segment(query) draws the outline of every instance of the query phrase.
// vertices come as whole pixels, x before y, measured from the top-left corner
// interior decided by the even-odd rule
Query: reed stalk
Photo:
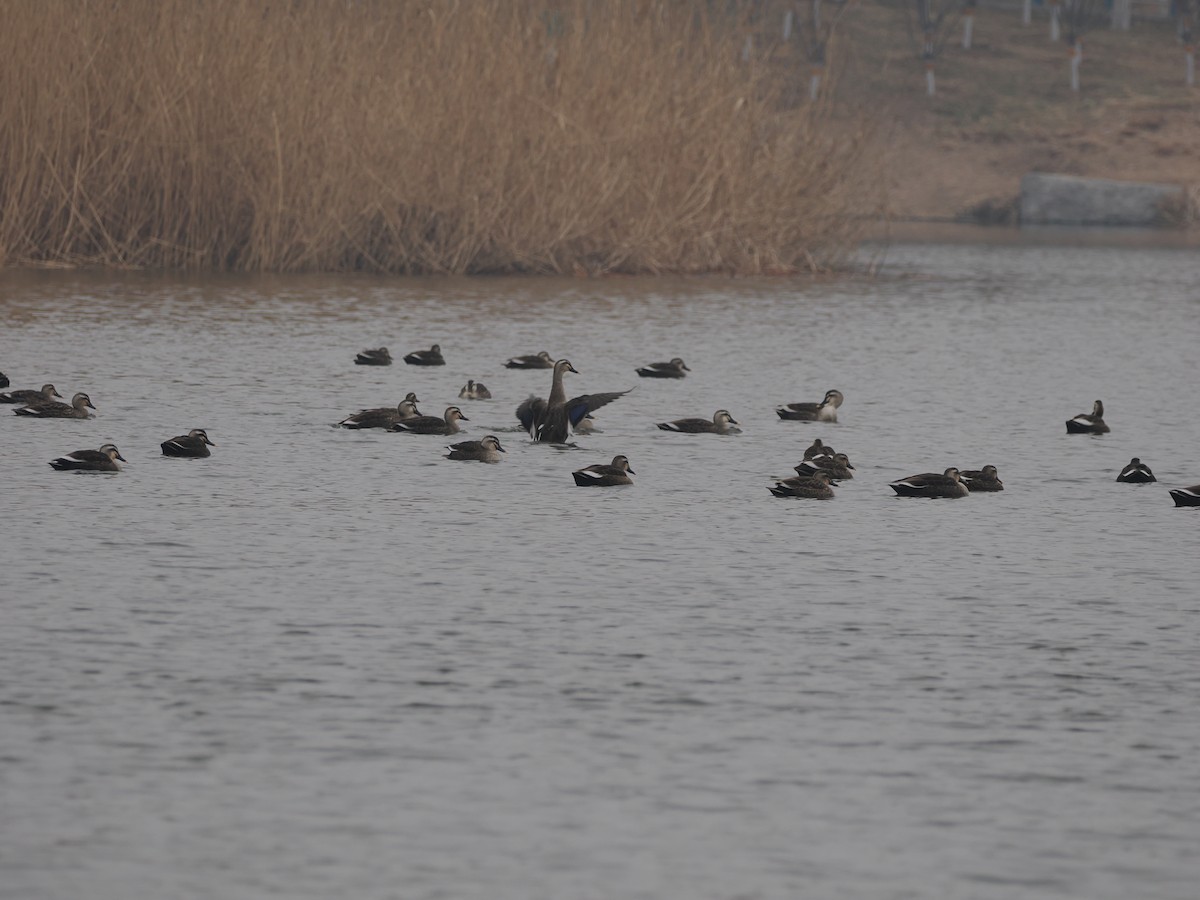
[[[826,106],[785,103],[790,79],[807,71],[741,56],[744,22],[736,4],[711,15],[702,4],[659,1],[589,3],[584,0],[359,0],[41,0],[9,6],[0,46],[0,260],[224,271],[366,271],[393,273],[765,272],[820,268],[834,264],[855,241],[869,196],[860,147],[851,130],[830,128]]]

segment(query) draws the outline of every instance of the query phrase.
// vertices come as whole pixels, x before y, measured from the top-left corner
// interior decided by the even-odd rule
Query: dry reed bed
[[[854,242],[866,197],[858,140],[825,127],[821,107],[781,103],[788,67],[740,59],[737,15],[707,20],[689,2],[559,3],[488,0],[413,2],[266,2],[262,0],[42,0],[13,7],[0,34],[0,252],[6,262],[60,261],[118,266],[258,271],[364,270],[397,273],[786,271],[829,266]]]

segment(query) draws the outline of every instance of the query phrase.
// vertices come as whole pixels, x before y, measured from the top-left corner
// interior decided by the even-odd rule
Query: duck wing
[[[590,413],[630,392],[626,391],[596,393],[581,395],[569,399],[566,403],[566,409],[568,418],[572,427],[577,426],[580,421]]]
[[[516,415],[522,426],[531,436],[535,436],[536,425],[545,418],[548,405],[546,399],[531,395],[517,407]]]
[[[52,401],[33,404],[15,409],[14,413],[18,415],[40,417],[62,417],[73,412],[74,408],[68,404]]]

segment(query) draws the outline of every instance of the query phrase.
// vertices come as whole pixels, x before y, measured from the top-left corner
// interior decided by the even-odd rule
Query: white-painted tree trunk
[[[1077,40],[1074,46],[1074,51],[1071,56],[1070,66],[1071,80],[1071,90],[1077,93],[1080,89],[1079,76],[1079,71],[1083,56],[1083,51],[1082,42]]]
[[[753,49],[753,37],[748,35],[745,39],[741,57],[743,62],[748,63],[752,57]]]
[[[936,92],[936,84],[933,64],[927,64],[926,69],[926,78],[927,96],[935,96]]]
[[[973,30],[973,15],[965,15],[963,22],[963,28],[962,45],[963,49],[971,49]]]
[[[1131,0],[1113,0],[1111,9],[1110,22],[1111,29],[1130,31],[1132,12],[1131,8],[1132,6]]]
[[[1060,40],[1061,35],[1059,18],[1060,8],[1059,4],[1056,3],[1051,6],[1050,21],[1050,40],[1056,42]]]
[[[788,10],[784,16],[782,32],[782,39],[786,41],[790,40],[793,28],[794,14],[792,10]]]
[[[1022,24],[1028,26],[1031,24],[1032,18],[1032,0],[1023,0],[1022,9]]]
[[[1190,47],[1185,54],[1185,80],[1188,87],[1193,87],[1195,83],[1195,75],[1194,52]]]
[[[815,102],[818,98],[820,90],[821,80],[821,70],[818,68],[814,68],[810,76],[809,87],[809,93],[810,101]]]

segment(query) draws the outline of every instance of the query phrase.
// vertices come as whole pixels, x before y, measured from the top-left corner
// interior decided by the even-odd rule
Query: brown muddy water
[[[89,421],[23,419],[0,407],[4,476],[0,541],[0,898],[381,898],[1194,898],[1200,833],[1200,510],[1174,509],[1166,489],[1200,482],[1200,291],[1193,249],[923,244],[877,251],[878,277],[819,283],[772,280],[392,280],[361,278],[202,278],[6,272],[0,280],[0,368],[19,386],[88,391],[98,410]],[[576,364],[567,393],[635,389],[595,415],[600,430],[564,448],[533,444],[515,428],[514,406],[549,389],[549,373],[505,370],[505,358],[545,349]],[[465,439],[497,433],[509,452],[498,466],[444,460],[444,438],[330,428],[358,408],[394,404],[414,390],[425,413],[463,406]],[[832,501],[778,500],[767,492],[816,436],[849,454],[858,471]],[[917,472],[996,465],[1007,490],[950,502],[896,498],[887,482]],[[129,462],[115,476],[53,472],[50,458],[113,441]],[[624,453],[636,472],[634,487],[580,490],[570,471]],[[846,394],[838,424],[782,422],[775,404],[818,399],[831,387]],[[730,410],[744,433],[724,437],[660,432],[656,421]],[[218,444],[204,461],[162,458],[159,442],[199,426]],[[1068,437],[1063,421],[1103,399],[1111,434]],[[637,379],[634,367],[679,355],[693,370],[683,381]],[[1160,483],[1128,486],[1113,480],[1133,455],[1150,464]],[[445,368],[409,368],[398,357],[439,342]],[[385,344],[398,362],[384,369],[353,366],[355,352]],[[494,401],[457,400],[468,377],[486,383]]]

